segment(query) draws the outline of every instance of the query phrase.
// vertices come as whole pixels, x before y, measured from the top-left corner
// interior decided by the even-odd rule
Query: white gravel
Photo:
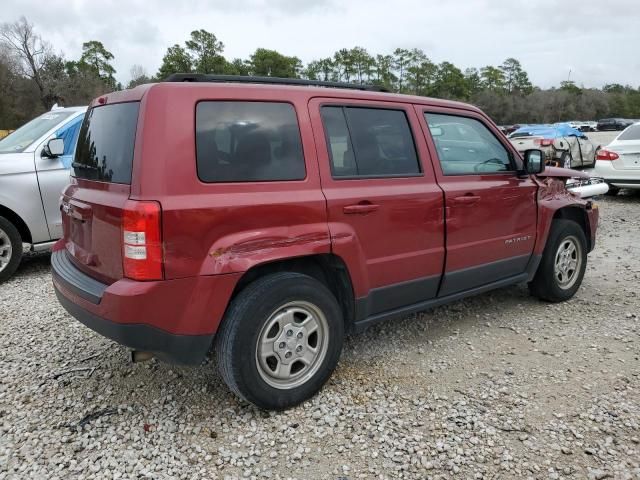
[[[0,479],[47,478],[296,478],[300,479],[439,478],[631,479],[640,477],[640,194],[601,200],[601,223],[597,249],[592,254],[583,287],[572,301],[551,306],[529,297],[525,285],[503,289],[394,323],[382,324],[346,341],[342,360],[330,383],[313,400],[284,413],[265,413],[239,401],[227,391],[211,364],[188,369],[155,362],[131,365],[125,349],[93,333],[66,314],[56,301],[49,278],[48,255],[28,257],[13,280],[0,286]]]

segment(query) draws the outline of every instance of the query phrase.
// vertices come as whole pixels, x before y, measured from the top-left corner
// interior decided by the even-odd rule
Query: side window
[[[435,144],[442,169],[445,175],[466,175],[496,173],[514,170],[509,152],[483,123],[475,119],[459,116],[430,113],[425,113],[425,117]]]
[[[196,106],[196,157],[198,177],[205,182],[234,182],[300,180],[305,178],[306,172],[299,127],[293,106],[287,103],[228,101],[203,101]]]
[[[63,155],[59,157],[65,169],[70,169],[81,125],[85,115],[80,115],[60,128],[59,130],[55,132],[55,137],[63,139],[64,148]]]
[[[401,110],[353,107],[326,106],[321,111],[331,159],[332,173],[334,177],[372,176],[410,176],[420,174],[420,168],[414,142],[405,112]]]

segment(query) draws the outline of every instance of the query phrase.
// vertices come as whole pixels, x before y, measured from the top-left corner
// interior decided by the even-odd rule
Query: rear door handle
[[[474,204],[480,200],[481,198],[480,196],[472,195],[465,195],[463,196],[455,197],[452,199],[454,203],[458,204],[469,205]]]
[[[345,214],[359,214],[364,215],[375,212],[379,209],[379,205],[368,203],[363,203],[361,204],[350,205],[342,207]]]

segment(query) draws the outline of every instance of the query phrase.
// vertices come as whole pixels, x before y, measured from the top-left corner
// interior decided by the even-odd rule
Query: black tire
[[[617,196],[621,189],[612,185],[608,184],[609,189],[606,193],[605,195],[610,196]]]
[[[561,155],[560,162],[560,167],[563,168],[571,168],[572,157],[570,152],[565,152]],[[569,165],[569,167],[564,167],[568,159]]]
[[[318,392],[331,375],[337,365],[341,353],[344,336],[344,323],[342,311],[334,296],[324,284],[308,276],[296,273],[286,272],[268,275],[256,280],[243,289],[231,302],[216,336],[215,346],[219,370],[230,390],[245,400],[263,409],[280,410],[294,406],[308,399]],[[293,302],[302,302],[317,308],[324,316],[327,334],[324,339],[327,348],[315,364],[315,369],[304,374],[309,376],[302,384],[289,388],[279,388],[268,383],[265,379],[265,368],[259,365],[258,354],[258,340],[264,337],[267,324],[279,311],[284,311]],[[284,363],[279,353],[269,359]],[[287,333],[283,329],[281,334],[273,334],[276,339]],[[274,349],[284,344],[274,340]]]
[[[553,221],[541,262],[534,278],[529,284],[531,294],[543,300],[551,302],[561,302],[572,298],[580,286],[586,269],[587,259],[587,242],[585,234],[580,225],[570,220],[560,219]],[[576,241],[576,259],[580,259],[572,277],[571,285],[562,285],[562,280],[556,275],[555,266],[561,245]]]
[[[8,263],[5,266],[4,262],[0,263],[0,283],[4,282],[14,274],[20,263],[22,256],[22,239],[20,233],[12,223],[5,218],[0,216],[0,256],[6,255],[10,256]],[[11,248],[11,252],[9,255],[6,250],[2,248],[4,244],[2,239],[8,237]]]

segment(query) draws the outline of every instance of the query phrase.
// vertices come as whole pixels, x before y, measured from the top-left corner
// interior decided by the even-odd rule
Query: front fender
[[[536,240],[534,248],[534,254],[542,254],[546,245],[552,223],[558,212],[563,209],[576,209],[579,215],[583,217],[586,224],[587,231],[585,233],[593,246],[595,240],[595,231],[597,227],[597,212],[595,215],[595,226],[592,222],[594,218],[594,214],[589,214],[587,206],[591,203],[580,198],[568,191],[565,187],[566,178],[562,177],[552,177],[550,176],[543,179],[536,179],[539,185],[537,202],[538,204],[538,222]]]

